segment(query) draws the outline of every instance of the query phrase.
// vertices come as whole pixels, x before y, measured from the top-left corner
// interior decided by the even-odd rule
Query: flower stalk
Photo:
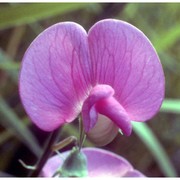
[[[36,166],[35,170],[30,171],[29,176],[30,177],[38,177],[43,167],[48,159],[52,154],[53,152],[50,147],[55,143],[59,136],[59,129],[57,129],[51,133],[48,140],[47,141],[47,142],[44,149],[43,153],[39,159],[36,165]]]

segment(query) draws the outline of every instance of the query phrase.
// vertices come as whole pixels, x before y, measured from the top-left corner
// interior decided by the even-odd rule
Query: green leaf
[[[4,130],[6,131],[0,133],[0,146],[3,144],[12,136],[12,132],[11,131],[7,129],[8,130]]]
[[[163,102],[162,106],[161,107],[160,111],[174,113],[180,113],[180,100],[176,99],[165,99]]]
[[[37,155],[35,156],[39,156],[41,153],[41,149],[37,142],[35,137],[33,135],[29,130],[22,122],[17,116],[11,109],[6,102],[1,96],[0,99],[0,117],[1,115],[0,122],[1,124],[13,133],[25,144],[32,150],[32,152]]]
[[[27,24],[35,22],[46,18],[62,14],[76,10],[78,10],[88,6],[88,3],[32,3],[28,4],[20,4],[11,6],[1,7],[0,10],[0,29],[2,29],[18,25]]]
[[[17,69],[19,65],[20,64],[15,62],[9,57],[8,57],[4,51],[0,49],[0,69],[2,69],[6,71],[8,75],[12,78],[15,83],[17,83],[18,79],[18,69]]]
[[[155,47],[158,52],[163,51],[164,51],[168,48],[172,47],[177,40],[178,42],[178,40],[180,37],[180,25],[178,24],[176,25],[174,25],[171,29],[164,31],[166,32],[161,32],[161,35],[160,35],[153,40],[153,43]]]
[[[137,122],[133,122],[133,128],[135,132],[148,148],[151,152],[154,157],[159,165],[159,166],[165,175],[169,177],[177,177],[177,174],[168,156],[158,140],[151,129],[144,123]]]
[[[11,69],[19,70],[20,64],[21,63],[13,62],[4,62],[0,61],[0,69],[5,70],[13,70]]]

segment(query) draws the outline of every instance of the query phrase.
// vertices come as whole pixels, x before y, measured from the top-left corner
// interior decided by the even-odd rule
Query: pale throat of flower
[[[96,144],[100,146],[106,145],[107,144],[113,140],[116,136],[120,128],[123,134],[128,136],[130,135],[132,131],[132,127],[131,122],[127,113],[120,103],[115,99],[114,94],[114,90],[111,86],[103,84],[99,84],[94,87],[91,91],[88,97],[85,101],[82,108],[82,117],[84,128],[85,131],[91,140]]]

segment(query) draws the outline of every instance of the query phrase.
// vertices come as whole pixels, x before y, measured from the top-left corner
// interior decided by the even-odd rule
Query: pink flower
[[[40,128],[46,131],[52,131],[64,124],[72,122],[81,112],[85,131],[89,132],[96,124],[100,113],[110,119],[110,124],[120,128],[125,135],[130,135],[132,130],[131,121],[145,121],[149,119],[157,113],[162,103],[164,96],[164,74],[157,53],[148,39],[142,32],[135,27],[123,21],[111,19],[106,19],[96,23],[87,33],[80,25],[72,22],[65,22],[56,24],[43,31],[31,44],[24,56],[20,76],[20,95],[24,106],[28,114],[34,123]],[[98,131],[102,128],[98,126]]]
[[[83,148],[82,151],[86,156],[87,158],[87,163],[88,177],[145,177],[142,173],[134,169],[130,163],[125,159],[122,157],[110,152],[109,151],[96,148]],[[56,155],[50,158],[45,165],[41,173],[41,176],[46,177],[52,177],[55,172],[61,167],[63,163],[63,159],[67,157],[69,155],[70,151],[66,151],[60,155]]]

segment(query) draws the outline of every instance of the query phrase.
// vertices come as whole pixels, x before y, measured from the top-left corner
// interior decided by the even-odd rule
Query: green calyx
[[[63,164],[60,169],[54,175],[55,177],[58,173],[60,177],[86,177],[88,175],[87,164],[87,159],[84,153],[78,150],[80,149],[76,147],[74,147],[68,156],[65,160]]]

